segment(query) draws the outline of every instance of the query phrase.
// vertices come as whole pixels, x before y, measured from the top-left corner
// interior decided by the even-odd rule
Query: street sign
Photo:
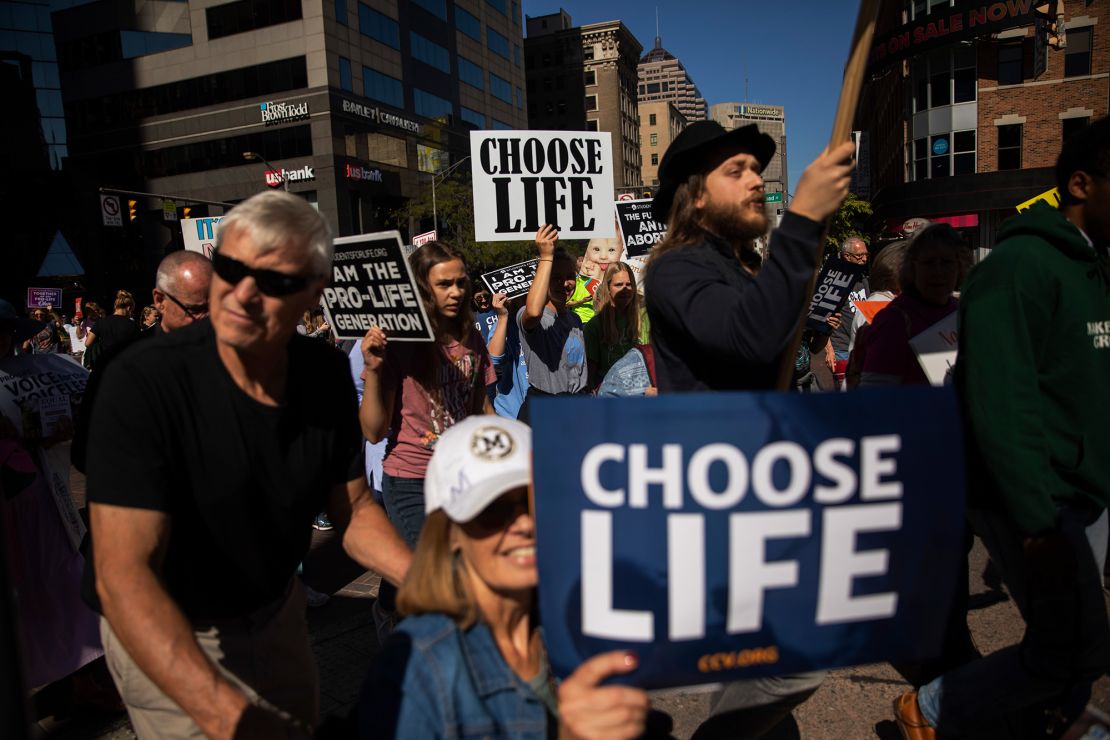
[[[100,194],[100,203],[102,219],[105,226],[122,226],[121,204],[118,196],[112,195]]]
[[[783,200],[783,192],[770,192],[765,194],[765,203],[781,203]]]
[[[162,206],[163,212],[163,221],[178,221],[176,204],[174,200],[165,199]]]

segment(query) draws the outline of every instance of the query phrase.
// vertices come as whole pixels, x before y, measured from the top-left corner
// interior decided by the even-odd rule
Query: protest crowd
[[[561,228],[542,223],[534,236],[534,276],[525,291],[491,292],[452,244],[434,240],[415,249],[406,262],[431,341],[415,341],[375,324],[356,341],[320,306],[339,256],[325,219],[302,199],[275,190],[237,204],[221,221],[213,256],[175,251],[160,265],[150,303],[122,290],[105,303],[37,309],[26,317],[0,302],[0,366],[6,382],[72,384],[62,403],[30,393],[0,416],[5,546],[13,574],[27,688],[63,681],[107,704],[122,703],[139,738],[310,738],[320,725],[319,681],[309,643],[305,608],[328,600],[297,578],[315,530],[335,529],[349,558],[383,577],[373,617],[382,646],[369,665],[356,710],[338,732],[357,737],[521,737],[628,738],[657,735],[649,693],[634,680],[649,653],[600,649],[560,676],[549,659],[537,540],[551,536],[532,499],[546,409],[627,409],[599,399],[639,397],[644,409],[674,394],[755,392],[885,394],[895,418],[901,386],[955,386],[965,439],[967,498],[963,511],[948,511],[962,545],[954,597],[932,629],[940,638],[929,659],[894,662],[913,690],[888,698],[903,738],[1062,737],[1085,713],[1093,682],[1110,668],[1110,629],[1103,590],[1110,496],[1110,391],[1110,119],[1099,120],[1066,141],[1055,169],[1061,207],[1040,203],[1008,221],[989,257],[976,266],[956,229],[934,223],[872,255],[864,238],[848,238],[827,264],[851,270],[843,301],[818,311],[813,281],[826,223],[847,195],[854,153],[851,143],[827,149],[806,170],[765,250],[753,245],[769,232],[761,173],[776,145],[753,125],[727,132],[714,122],[692,123],[666,149],[651,214],[667,231],[641,264],[622,260],[622,240],[594,236],[580,258],[561,244]],[[829,664],[722,680],[695,738],[768,737],[823,684]],[[978,653],[967,626],[967,553],[977,536],[1026,621],[1021,642],[986,656]],[[921,360],[916,337],[958,318],[958,360],[937,372]],[[71,464],[87,475],[87,516],[76,511],[63,481]],[[566,419],[562,434],[610,422],[600,415]],[[960,428],[927,428],[933,438],[960,437]],[[99,663],[112,681],[93,679]]]

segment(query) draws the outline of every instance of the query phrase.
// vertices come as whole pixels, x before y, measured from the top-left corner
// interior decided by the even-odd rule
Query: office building
[[[395,209],[429,189],[432,175],[469,155],[468,131],[477,128],[522,128],[526,125],[520,5],[514,0],[236,0],[232,2],[100,0],[53,14],[72,161],[89,183],[219,202],[237,202],[267,187],[285,187],[316,205],[339,236],[393,227]],[[142,198],[139,212],[146,218],[163,204]],[[197,205],[192,214],[217,213],[222,209]],[[431,227],[401,223],[401,232]],[[244,152],[257,153],[259,160],[246,161]]]
[[[661,46],[661,36],[656,36],[654,48],[642,56],[638,64],[638,101],[643,102],[666,101],[673,102],[689,123],[706,119],[707,111],[706,102],[680,60]]]
[[[1046,3],[1047,17],[1038,17],[1035,4],[978,6],[918,1],[909,4],[905,16],[899,3],[883,7],[855,128],[864,133],[868,145],[875,232],[884,238],[898,238],[907,220],[920,217],[955,225],[974,248],[987,249],[994,243],[1001,223],[1016,213],[1016,206],[1054,187],[1054,165],[1065,137],[1108,112],[1107,76],[1110,71],[1110,5],[1077,0]],[[940,36],[928,32],[941,22],[950,32]],[[1066,46],[1055,31],[1066,27]]]
[[[686,119],[673,103],[668,101],[655,101],[653,102],[641,102],[638,107],[640,122],[640,136],[642,164],[642,181],[645,188],[659,186],[658,168],[664,154],[672,141],[687,125]]]
[[[781,106],[732,102],[715,104],[710,107],[710,118],[718,123],[727,130],[732,130],[755,123],[761,132],[768,134],[775,141],[776,147],[775,155],[763,171],[763,175],[766,194],[779,193],[778,199],[771,195],[766,206],[771,216],[780,216],[788,201],[787,143],[786,136],[785,109]]]
[[[641,183],[640,133],[636,103],[636,66],[642,47],[622,21],[609,21],[575,27],[565,9],[553,14],[527,18],[525,47],[528,99],[528,124],[530,129],[607,131],[611,133],[614,162],[614,185],[617,190],[638,189]]]

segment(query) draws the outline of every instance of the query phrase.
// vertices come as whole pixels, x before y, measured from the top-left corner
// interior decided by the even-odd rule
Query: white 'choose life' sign
[[[533,131],[471,131],[470,136],[476,241],[515,241],[532,239],[542,224],[552,224],[558,227],[562,238],[615,237],[615,226],[611,206],[614,190],[611,134],[607,132]]]

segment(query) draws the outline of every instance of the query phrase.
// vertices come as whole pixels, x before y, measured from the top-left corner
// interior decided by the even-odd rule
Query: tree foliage
[[[479,242],[475,240],[473,200],[472,189],[469,179],[461,175],[437,182],[435,190],[435,209],[439,223],[438,238],[463,252],[472,274],[478,274],[534,258],[537,254],[532,239],[512,242]],[[410,217],[417,222],[433,223],[433,206],[432,189],[428,185],[419,197],[411,199],[394,214],[399,223],[407,224]],[[582,248],[575,242],[562,245],[570,251],[580,253]]]
[[[825,243],[825,255],[834,254],[846,238],[853,236],[865,236],[864,228],[866,221],[872,216],[872,208],[870,203],[850,193],[830,220]]]

